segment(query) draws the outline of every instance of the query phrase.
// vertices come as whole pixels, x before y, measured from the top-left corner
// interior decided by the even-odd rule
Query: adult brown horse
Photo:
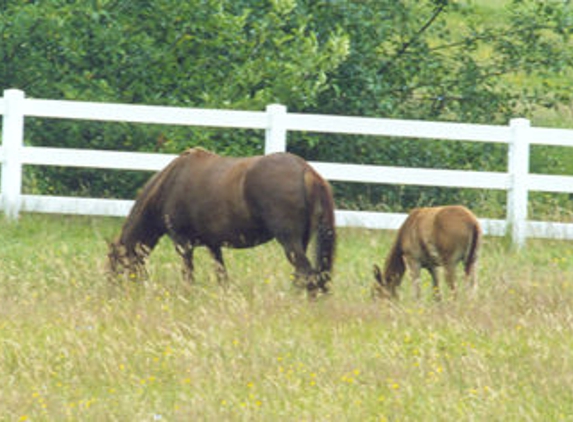
[[[184,152],[148,181],[141,192],[124,224],[119,239],[110,244],[108,256],[111,271],[116,274],[127,273],[133,276],[145,274],[145,261],[163,234],[169,235],[182,259],[189,279],[193,277],[193,249],[202,245],[209,249],[217,264],[219,279],[226,278],[226,271],[221,250],[223,246],[237,248],[249,248],[276,239],[280,242],[288,259],[295,269],[295,281],[302,281],[312,296],[319,290],[327,292],[332,270],[335,244],[334,203],[330,186],[305,160],[292,154],[282,153],[244,158],[223,157],[201,148],[194,148]],[[316,233],[316,260],[314,268],[305,254],[311,238]]]
[[[397,298],[397,288],[400,284],[407,267],[410,271],[416,290],[416,297],[420,298],[420,272],[423,267],[431,274],[435,298],[439,301],[440,295],[437,268],[441,266],[445,268],[446,281],[455,296],[456,290],[455,282],[457,264],[463,261],[465,276],[475,290],[477,283],[476,265],[481,242],[482,232],[478,220],[470,210],[461,205],[421,208],[413,209],[399,230],[394,243],[386,259],[383,273],[376,264],[374,270],[376,282],[373,290],[377,296]]]

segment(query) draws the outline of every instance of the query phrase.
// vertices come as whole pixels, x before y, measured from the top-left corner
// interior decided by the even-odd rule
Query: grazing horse
[[[109,269],[116,274],[128,274],[132,277],[145,275],[145,261],[161,237],[166,234],[170,237],[183,260],[185,272],[191,282],[193,278],[193,251],[196,246],[206,246],[216,261],[219,281],[226,279],[226,271],[221,250],[222,246],[236,248],[249,248],[269,241],[274,238],[282,245],[287,258],[295,269],[295,281],[305,286],[313,297],[318,291],[327,292],[333,264],[335,244],[334,204],[330,185],[303,159],[293,154],[282,153],[244,158],[223,157],[201,148],[193,148],[184,152],[148,181],[139,195],[124,224],[119,238],[109,245]],[[315,269],[305,254],[312,235],[316,235]]]
[[[440,300],[439,281],[436,267],[444,266],[446,281],[455,296],[456,292],[455,280],[457,264],[463,261],[465,276],[475,291],[477,284],[476,266],[482,233],[478,220],[472,212],[463,206],[449,206],[418,208],[412,210],[399,230],[393,245],[386,259],[383,273],[378,266],[374,264],[374,274],[376,281],[372,292],[378,296],[388,298],[397,298],[397,289],[408,267],[416,289],[416,297],[420,299],[420,272],[423,267],[431,274],[435,299]]]

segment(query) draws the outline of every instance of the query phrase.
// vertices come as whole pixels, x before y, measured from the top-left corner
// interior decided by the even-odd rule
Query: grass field
[[[168,241],[162,242],[150,261],[151,280],[143,284],[132,283],[119,287],[107,282],[104,274],[105,240],[118,233],[122,220],[24,215],[17,225],[0,220],[0,420],[216,421],[421,421],[573,420],[573,250],[568,242],[530,241],[522,253],[508,250],[503,239],[486,238],[483,246],[478,297],[433,303],[426,284],[423,301],[415,302],[409,282],[404,285],[399,307],[370,300],[371,264],[383,260],[393,233],[352,229],[339,229],[339,242],[333,295],[311,304],[289,284],[290,269],[276,242],[250,250],[225,252],[233,285],[228,292],[217,285],[208,253],[197,254],[197,283],[190,287],[182,281],[178,259]]]

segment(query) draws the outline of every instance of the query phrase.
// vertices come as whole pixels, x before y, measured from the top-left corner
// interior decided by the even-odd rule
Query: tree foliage
[[[568,84],[560,83],[570,76],[573,54],[571,47],[572,13],[569,1],[513,0],[496,19],[485,18],[476,2],[447,0],[186,0],[92,1],[62,0],[36,1],[0,0],[0,88],[21,88],[29,97],[259,110],[271,103],[283,103],[292,111],[385,117],[505,123],[508,118],[540,106],[551,107],[571,99]],[[32,144],[173,152],[199,144],[226,154],[254,154],[262,149],[261,133],[136,125],[31,120],[26,129],[27,142]],[[314,159],[406,165],[496,169],[504,165],[504,151],[461,144],[436,144],[422,148],[414,141],[332,136],[293,135],[292,150]],[[89,172],[66,177],[61,171],[38,169],[35,177],[38,190],[59,184],[64,189],[79,189],[70,183],[83,179],[88,191],[97,179]],[[104,178],[94,190],[103,191],[109,180]]]

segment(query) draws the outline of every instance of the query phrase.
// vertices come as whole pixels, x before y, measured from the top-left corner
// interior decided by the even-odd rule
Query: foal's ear
[[[376,264],[373,265],[373,270],[374,276],[377,282],[381,285],[383,285],[382,273],[381,272],[380,267]]]

